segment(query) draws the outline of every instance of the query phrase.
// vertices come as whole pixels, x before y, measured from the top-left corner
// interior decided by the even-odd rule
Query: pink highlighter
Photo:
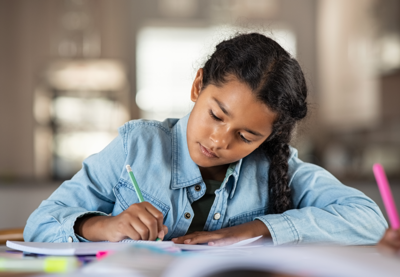
[[[385,208],[387,212],[390,223],[392,229],[398,229],[400,226],[400,222],[398,214],[394,200],[391,191],[386,175],[383,168],[380,164],[377,163],[373,165],[373,171],[385,206]]]

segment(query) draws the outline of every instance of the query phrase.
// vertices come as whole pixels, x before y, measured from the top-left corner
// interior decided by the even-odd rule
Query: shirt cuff
[[[290,219],[286,214],[271,214],[254,218],[262,221],[266,225],[270,232],[274,245],[289,244],[287,243],[296,244],[302,240],[298,232],[293,223]]]
[[[75,233],[75,235],[79,242],[92,242],[82,237]]]
[[[77,213],[70,215],[63,224],[64,234],[65,232],[64,242],[90,242],[90,241],[76,234],[75,233],[74,229],[74,225],[77,219],[88,215],[105,216],[109,215],[105,213],[97,211],[88,211],[90,212]]]

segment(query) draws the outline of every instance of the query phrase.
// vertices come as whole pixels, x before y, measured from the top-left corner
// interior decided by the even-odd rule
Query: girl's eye
[[[249,144],[250,143],[252,142],[248,140],[243,136],[243,135],[239,133],[240,137],[244,142]]]
[[[209,111],[210,116],[215,120],[217,121],[221,121],[221,119],[219,118],[213,113],[211,109]]]
[[[221,119],[215,115],[211,109],[209,111],[210,116],[215,120],[218,121],[222,121],[222,119]],[[247,139],[240,133],[239,132],[240,139],[244,142],[248,144],[252,143],[251,142],[251,141]]]

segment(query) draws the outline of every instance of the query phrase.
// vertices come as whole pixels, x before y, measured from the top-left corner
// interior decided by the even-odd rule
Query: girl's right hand
[[[168,231],[168,228],[163,223],[163,214],[151,204],[148,202],[144,202],[133,204],[127,209],[116,216],[96,216],[84,218],[79,222],[78,218],[75,229],[79,235],[91,241],[100,241],[105,240],[115,242],[128,238],[135,240],[148,240],[155,241],[157,237],[162,240]]]

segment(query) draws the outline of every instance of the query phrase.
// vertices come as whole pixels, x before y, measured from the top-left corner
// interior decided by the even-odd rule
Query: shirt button
[[[191,214],[189,213],[185,213],[185,215],[184,215],[186,219],[190,219],[191,218]]]
[[[70,235],[68,238],[68,242],[71,243],[73,242],[73,239]]]
[[[201,186],[200,185],[196,185],[195,188],[196,191],[200,191],[201,190]]]
[[[216,220],[220,219],[221,216],[220,213],[215,213],[213,218]]]

